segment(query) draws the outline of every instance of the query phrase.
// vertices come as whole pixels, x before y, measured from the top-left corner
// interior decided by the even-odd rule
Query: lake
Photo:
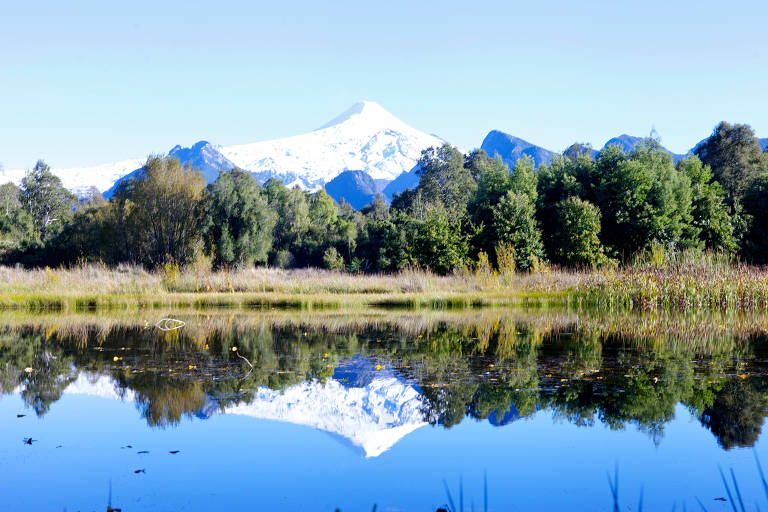
[[[620,510],[732,510],[732,499],[741,510],[731,469],[746,510],[766,509],[768,500],[755,459],[768,460],[761,429],[768,410],[768,340],[764,315],[714,313],[683,316],[525,309],[505,310],[411,311],[365,309],[358,311],[155,311],[36,315],[8,312],[0,315],[0,509],[10,511],[181,510],[434,511],[441,507],[452,510],[613,510],[612,482],[617,478]],[[183,321],[183,328],[164,330],[173,324],[156,324],[164,316]]]

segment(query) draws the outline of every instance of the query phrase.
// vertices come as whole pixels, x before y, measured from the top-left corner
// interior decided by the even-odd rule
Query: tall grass
[[[653,310],[659,309],[690,310],[702,309],[719,310],[768,310],[768,273],[765,268],[736,263],[720,255],[683,252],[651,256],[630,266],[593,273],[579,284],[574,294],[577,301],[584,302],[608,309],[630,309]]]
[[[519,303],[523,301],[562,301],[558,294],[575,283],[572,273],[554,272],[548,276],[533,274],[479,276],[470,270],[442,276],[425,271],[410,269],[390,274],[356,274],[316,269],[285,270],[269,268],[256,268],[218,272],[195,269],[162,269],[157,272],[149,272],[139,267],[123,265],[113,268],[97,265],[84,265],[70,268],[25,270],[20,268],[0,267],[0,307],[36,309],[64,309],[157,307],[256,306],[297,307],[338,307],[359,305],[417,307],[468,307],[482,305]]]
[[[464,308],[529,304],[563,305],[608,310],[768,310],[768,273],[765,268],[741,264],[717,253],[668,252],[651,249],[637,257],[632,265],[594,270],[566,270],[544,266],[531,273],[495,272],[488,266],[466,269],[444,276],[410,268],[397,273],[361,274],[315,269],[284,270],[269,268],[256,268],[217,272],[193,268],[184,269],[172,268],[151,273],[140,267],[124,265],[113,268],[97,265],[86,265],[69,268],[25,270],[20,268],[0,267],[0,308],[70,310],[101,309],[241,307],[326,308],[374,307],[439,308]]]

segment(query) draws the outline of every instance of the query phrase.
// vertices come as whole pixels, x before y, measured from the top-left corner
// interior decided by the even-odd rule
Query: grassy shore
[[[356,275],[341,272],[312,269],[287,270],[260,268],[222,272],[213,272],[191,268],[180,271],[149,272],[139,267],[123,266],[111,269],[94,264],[66,269],[48,269],[26,270],[18,268],[0,267],[0,307],[31,309],[83,309],[249,307],[296,307],[305,309],[347,307],[465,307],[530,303],[561,303],[565,301],[564,293],[577,284],[576,273],[522,274],[506,276],[481,276],[469,272],[447,276],[440,276],[424,271],[409,270],[394,274]]]
[[[545,268],[537,272],[502,275],[492,272],[462,271],[444,277],[420,270],[407,270],[393,274],[353,274],[315,269],[284,270],[265,268],[217,272],[194,268],[151,272],[135,266],[106,267],[98,265],[87,265],[70,268],[25,270],[20,268],[0,267],[0,308],[34,310],[136,309],[229,307],[234,308],[261,308],[265,307],[315,309],[386,307],[441,309],[522,305],[591,307],[610,310],[768,310],[768,273],[765,268],[727,263],[702,258],[697,260],[580,271]]]

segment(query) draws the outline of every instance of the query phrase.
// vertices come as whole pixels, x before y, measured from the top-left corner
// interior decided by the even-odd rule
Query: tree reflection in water
[[[466,321],[437,320],[432,322],[375,320],[368,323],[312,320],[210,321],[203,317],[187,323],[203,327],[165,333],[129,323],[115,322],[106,327],[84,323],[61,330],[35,321],[7,327],[0,335],[0,392],[20,392],[25,404],[43,417],[79,374],[110,377],[121,396],[131,395],[150,427],[175,426],[184,416],[206,416],[213,410],[251,402],[260,387],[280,390],[305,381],[325,381],[353,358],[362,358],[420,389],[424,420],[449,429],[467,417],[502,425],[543,410],[579,426],[592,426],[598,421],[613,429],[638,428],[647,433],[658,444],[679,403],[684,405],[714,434],[723,449],[755,445],[768,409],[768,381],[761,358],[766,338],[763,332],[732,333],[702,339],[648,328],[645,323],[634,331],[627,324],[608,327],[565,316],[543,321],[502,316]],[[238,353],[250,361],[253,370],[238,357]]]

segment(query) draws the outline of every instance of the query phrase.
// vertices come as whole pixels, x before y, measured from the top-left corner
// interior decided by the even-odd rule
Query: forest
[[[693,152],[677,162],[650,136],[628,153],[613,145],[595,154],[589,145],[575,143],[549,164],[536,167],[530,158],[521,158],[512,169],[478,149],[466,155],[448,144],[424,150],[418,163],[419,185],[398,195],[388,204],[380,197],[359,212],[343,201],[339,204],[323,191],[307,192],[271,178],[261,186],[251,174],[236,168],[221,173],[215,182],[207,185],[197,169],[184,167],[174,158],[149,156],[138,178],[124,181],[111,200],[105,200],[95,188],[85,200],[74,197],[42,160],[29,170],[19,186],[10,183],[0,186],[0,262],[28,267],[61,266],[98,262],[111,266],[127,262],[152,269],[202,264],[214,270],[267,266],[283,268],[318,267],[353,272],[392,272],[407,268],[419,268],[446,275],[462,268],[530,271],[548,265],[570,268],[592,268],[630,264],[647,251],[712,251],[759,266],[768,262],[768,159],[749,125],[721,123]]]

